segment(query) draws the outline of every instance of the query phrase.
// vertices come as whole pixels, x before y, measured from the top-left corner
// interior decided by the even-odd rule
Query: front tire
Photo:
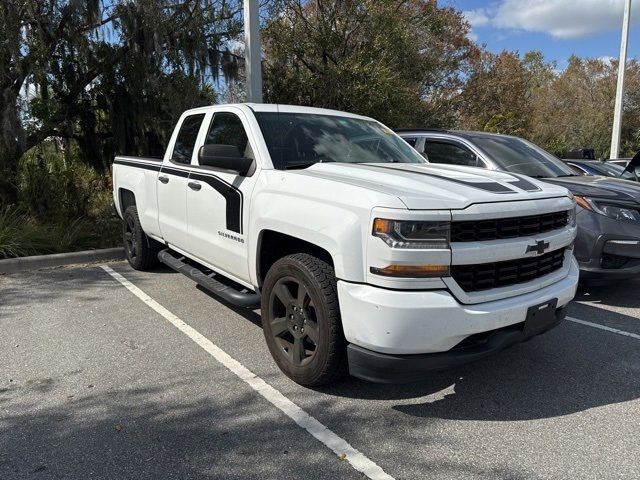
[[[334,270],[332,266],[322,260],[307,254],[293,254],[279,260],[269,269],[263,285],[261,306],[263,330],[268,347],[279,368],[294,381],[304,386],[316,386],[333,382],[345,376],[347,372],[346,345],[342,329]]]
[[[130,206],[126,208],[123,217],[123,240],[126,258],[131,266],[137,270],[145,270],[153,268],[159,264],[157,256],[161,246],[158,242],[148,237],[144,232],[141,226],[136,206]]]

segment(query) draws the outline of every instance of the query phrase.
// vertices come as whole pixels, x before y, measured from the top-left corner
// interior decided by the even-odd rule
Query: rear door
[[[244,176],[227,170],[222,170],[207,166],[199,166],[196,153],[187,191],[188,230],[193,253],[199,260],[234,279],[246,282],[250,281],[248,261],[247,234],[248,200],[257,180],[256,162],[253,171]],[[256,149],[248,132],[249,127],[243,111],[230,110],[211,112],[205,120],[206,130],[203,142],[198,145],[207,144],[230,145],[236,146],[242,155],[257,162],[255,154]]]
[[[187,187],[191,161],[195,154],[195,146],[206,115],[203,112],[184,116],[180,124],[179,130],[170,144],[158,176],[158,188],[159,224],[163,239],[171,245],[188,252],[190,248],[187,220]]]

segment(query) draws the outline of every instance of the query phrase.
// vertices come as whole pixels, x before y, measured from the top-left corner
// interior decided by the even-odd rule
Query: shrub
[[[31,150],[20,159],[18,178],[18,206],[0,208],[0,258],[63,252],[95,248],[111,247],[120,244],[120,222],[111,216],[111,175],[107,172],[100,172],[80,161],[76,148],[72,146],[63,148],[52,141],[47,141]]]
[[[6,207],[0,210],[0,258],[16,257],[32,255],[42,253],[53,253],[48,233],[45,229],[36,224],[23,212],[16,208]]]

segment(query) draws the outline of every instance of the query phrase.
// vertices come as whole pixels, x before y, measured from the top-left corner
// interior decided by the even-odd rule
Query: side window
[[[195,146],[199,130],[205,115],[203,113],[186,117],[183,122],[178,133],[172,154],[171,159],[175,162],[186,164],[190,163]]]
[[[478,162],[477,156],[465,147],[446,142],[431,141],[429,140],[425,142],[424,153],[427,154],[429,161],[433,163],[438,163],[469,166],[476,166]]]
[[[240,154],[248,158],[253,158],[247,135],[241,120],[236,114],[227,112],[220,112],[214,114],[205,142],[208,145],[231,145],[237,147]]]
[[[403,137],[404,140],[411,146],[415,148],[417,142],[417,138],[415,137]]]

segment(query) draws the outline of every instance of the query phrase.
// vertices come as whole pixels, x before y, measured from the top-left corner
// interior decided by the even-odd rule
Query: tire
[[[141,226],[136,206],[130,206],[125,209],[123,220],[123,242],[125,250],[125,255],[130,265],[137,270],[145,270],[150,269],[158,265],[159,261],[157,255],[161,248],[161,244],[147,236],[144,232]]]
[[[345,341],[342,329],[334,269],[326,262],[308,254],[294,254],[285,257],[274,263],[267,273],[263,286],[261,304],[263,330],[268,347],[279,368],[290,378],[297,383],[306,386],[317,386],[337,381],[348,373]]]

